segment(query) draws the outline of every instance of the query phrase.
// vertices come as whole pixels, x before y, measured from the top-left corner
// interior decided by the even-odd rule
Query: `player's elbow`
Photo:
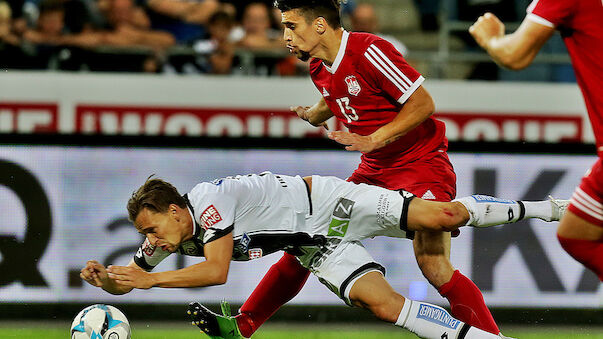
[[[226,283],[227,282],[228,274],[228,268],[225,269],[221,267],[219,267],[211,271],[209,278],[207,277],[210,282],[211,285],[221,285]]]
[[[500,65],[511,70],[518,71],[524,69],[530,65],[534,59],[535,55],[522,53],[518,51],[512,50],[505,50],[499,53],[495,59],[499,65]]]
[[[531,64],[531,60],[528,60],[524,58],[523,59],[515,57],[510,57],[499,61],[500,64],[506,68],[515,71],[523,70]]]

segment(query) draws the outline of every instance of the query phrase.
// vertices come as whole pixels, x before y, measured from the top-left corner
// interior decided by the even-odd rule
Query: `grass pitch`
[[[254,335],[252,339],[370,339],[374,338],[385,339],[417,339],[415,335],[394,326],[384,325],[361,325],[355,324],[329,325],[308,323],[306,324],[271,324],[264,326]],[[603,328],[597,327],[578,326],[574,327],[562,326],[556,327],[535,325],[518,327],[503,326],[504,334],[515,338],[528,339],[572,339],[576,338],[603,339]],[[69,323],[61,322],[40,323],[24,322],[18,322],[4,323],[0,322],[0,338],[5,339],[13,338],[26,339],[64,339],[69,338]],[[138,322],[133,322],[132,339],[207,339],[208,337],[198,331],[196,327],[170,323],[160,324],[146,324]]]

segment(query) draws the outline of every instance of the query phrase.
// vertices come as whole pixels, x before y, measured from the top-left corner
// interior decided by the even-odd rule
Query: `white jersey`
[[[297,255],[306,267],[311,267],[310,259],[318,260],[317,254],[344,241],[355,241],[380,235],[399,237],[406,237],[406,229],[400,227],[400,219],[404,211],[404,199],[399,193],[374,186],[353,184],[337,178],[314,176],[312,182],[312,193],[304,180],[299,176],[280,175],[264,172],[265,173],[224,178],[196,185],[185,197],[195,224],[192,239],[182,243],[178,250],[180,254],[202,256],[204,245],[232,232],[234,243],[232,260],[251,260],[281,250]],[[146,241],[135,256],[135,262],[144,269],[150,270],[171,253],[153,246]]]

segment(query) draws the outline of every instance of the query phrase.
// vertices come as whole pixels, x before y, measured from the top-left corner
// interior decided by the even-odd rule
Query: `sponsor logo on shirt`
[[[441,308],[428,305],[424,304],[420,304],[419,312],[418,313],[417,318],[423,319],[429,322],[433,323],[453,329],[456,329],[460,323],[460,321],[452,317],[448,312]]]
[[[360,93],[361,89],[361,88],[358,81],[354,75],[349,75],[351,76],[348,76],[344,79],[347,85],[349,94],[355,96],[356,96]]]
[[[147,238],[145,240],[143,244],[142,249],[145,255],[150,256],[151,256],[154,254],[156,247],[156,246],[150,244],[150,243]]]
[[[347,231],[349,224],[353,206],[355,202],[344,198],[340,198],[333,212],[333,216],[329,225],[329,230],[327,235],[330,236],[344,237]]]
[[[203,211],[200,216],[200,225],[206,230],[208,229],[217,223],[222,220],[222,217],[214,206],[215,205],[211,205]]]
[[[323,97],[327,97],[331,95],[329,93],[326,89],[326,88],[323,87],[323,89],[322,93]]]
[[[251,239],[247,233],[244,233],[237,247],[239,248],[239,249],[242,253],[246,253],[248,250],[248,249]]]
[[[249,253],[249,259],[251,260],[259,258],[261,258],[263,254],[263,250],[261,248],[257,248],[255,249],[250,249],[248,255]]]
[[[428,200],[435,200],[436,198],[434,194],[429,190],[427,190],[423,195],[421,198],[421,199]]]

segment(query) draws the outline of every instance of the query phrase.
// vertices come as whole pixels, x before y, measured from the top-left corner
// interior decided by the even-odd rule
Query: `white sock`
[[[522,201],[525,207],[525,214],[526,218],[537,218],[541,219],[545,221],[552,221],[552,217],[553,211],[551,201],[547,200],[548,201]]]
[[[519,201],[504,199],[483,195],[471,195],[473,196],[459,198],[454,200],[463,204],[469,212],[470,216],[469,220],[465,226],[486,227],[515,222],[528,218],[538,218],[551,222],[553,209],[550,201]]]
[[[444,338],[453,339],[482,339],[500,339],[499,336],[476,328],[468,325],[454,318],[444,309],[438,306],[423,302],[413,301],[409,299],[405,299],[404,305],[395,325],[405,328],[422,338],[433,339],[440,339]]]

